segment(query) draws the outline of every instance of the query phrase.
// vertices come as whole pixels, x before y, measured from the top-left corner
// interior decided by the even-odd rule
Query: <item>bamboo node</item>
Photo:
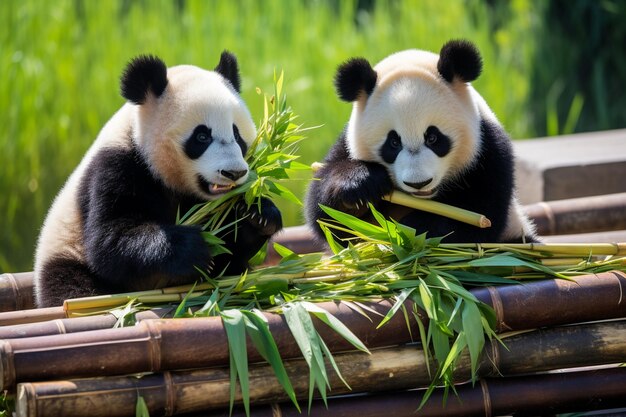
[[[491,400],[489,392],[489,390],[487,382],[483,379],[479,380],[481,388],[483,399],[483,403],[485,414],[486,417],[490,417],[493,415],[492,408]]]

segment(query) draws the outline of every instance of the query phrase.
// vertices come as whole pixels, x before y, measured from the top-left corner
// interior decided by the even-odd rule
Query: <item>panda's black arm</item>
[[[174,225],[178,203],[163,185],[152,177],[147,167],[141,164],[137,155],[130,151],[111,148],[100,151],[87,169],[80,190],[80,205],[84,223],[84,242],[86,259],[90,268],[105,287],[116,287],[122,290],[147,289],[157,286],[176,285],[193,281],[200,276],[194,267],[206,268],[210,260],[208,248],[201,235],[200,228]]]
[[[272,201],[266,198],[261,198],[248,209],[244,203],[239,204],[236,209],[230,213],[224,223],[236,222],[235,228],[221,234],[220,238],[225,241],[225,246],[232,254],[222,254],[215,257],[212,273],[219,274],[223,272],[228,275],[242,274],[249,266],[249,261],[263,246],[271,236],[282,229],[282,217],[280,211]]]
[[[323,234],[317,224],[318,219],[327,217],[318,205],[323,205],[361,217],[368,212],[367,203],[370,202],[377,206],[383,196],[389,194],[394,188],[386,168],[378,163],[352,159],[349,156],[344,132],[330,150],[324,162],[324,166],[318,171],[310,185],[307,193],[306,210],[307,223],[321,238]]]

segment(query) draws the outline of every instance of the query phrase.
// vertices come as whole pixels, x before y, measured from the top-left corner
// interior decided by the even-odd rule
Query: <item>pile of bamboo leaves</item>
[[[453,387],[456,360],[467,350],[471,360],[471,375],[475,377],[479,358],[487,339],[495,338],[495,317],[491,308],[477,299],[466,287],[489,285],[516,284],[521,280],[542,279],[548,277],[567,279],[576,275],[626,269],[626,247],[609,244],[580,245],[520,244],[442,244],[440,238],[428,238],[408,227],[386,219],[371,206],[372,212],[378,224],[371,224],[344,213],[324,207],[331,221],[321,223],[334,254],[328,257],[320,253],[298,254],[276,244],[282,259],[277,265],[249,271],[241,276],[214,278],[205,277],[205,282],[194,286],[148,292],[70,300],[65,303],[66,310],[72,315],[123,306],[116,314],[127,319],[128,313],[161,304],[165,301],[179,302],[175,317],[221,316],[228,337],[230,353],[231,395],[233,399],[238,380],[246,410],[249,406],[246,334],[261,355],[272,367],[279,381],[295,405],[299,407],[272,334],[261,312],[275,312],[283,315],[310,369],[309,406],[316,389],[324,400],[330,385],[324,361],[329,361],[337,374],[341,375],[330,351],[313,326],[311,316],[317,317],[345,338],[357,349],[368,352],[364,344],[345,326],[315,303],[326,301],[341,301],[383,326],[395,313],[418,316],[419,310],[407,311],[403,306],[404,300],[410,300],[429,317],[425,326],[418,319],[419,333],[415,338],[421,340],[425,355],[434,357],[437,368],[431,369],[432,383],[423,399],[437,386]],[[378,317],[363,307],[361,302],[388,299],[396,304],[385,317]],[[333,230],[351,233],[354,238],[344,249],[333,237]]]

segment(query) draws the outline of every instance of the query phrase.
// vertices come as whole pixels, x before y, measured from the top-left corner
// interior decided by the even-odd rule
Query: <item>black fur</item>
[[[237,126],[233,123],[233,132],[236,142],[239,146],[241,149],[243,157],[244,156],[246,155],[248,148],[247,144],[246,143],[241,136]]]
[[[449,153],[451,149],[451,141],[449,137],[445,135],[435,126],[429,126],[426,131],[424,135],[425,145],[429,148],[439,157],[443,157]]]
[[[155,97],[159,97],[163,92],[167,86],[168,82],[167,75],[167,68],[164,62],[155,56],[147,55],[143,55],[132,60],[125,69],[121,78],[121,95],[129,101],[139,105],[144,103],[149,92],[153,93]]]
[[[388,134],[386,139],[383,145],[380,149],[380,155],[383,160],[391,165],[395,161],[398,155],[403,148],[400,136],[398,134],[395,130],[391,130]]]
[[[492,227],[483,229],[430,213],[414,210],[407,210],[396,220],[416,229],[418,233],[427,232],[429,237],[439,237],[448,235],[443,242],[499,242],[508,220],[508,210],[511,203],[514,186],[513,167],[513,156],[509,138],[501,126],[483,120],[481,124],[482,144],[479,155],[470,168],[460,176],[441,185],[434,200],[480,213],[486,215],[492,222]],[[325,161],[325,166],[315,175],[319,179],[312,182],[307,195],[306,211],[308,224],[316,231],[319,238],[323,237],[316,221],[326,216],[317,205],[322,204],[344,211],[346,207],[352,207],[351,213],[363,217],[369,212],[361,206],[359,210],[353,208],[360,200],[372,202],[384,215],[391,215],[398,212],[398,207],[380,199],[392,190],[392,183],[386,168],[376,163],[350,159],[346,145],[345,131],[330,151]]]
[[[464,40],[451,40],[444,45],[440,52],[440,57],[437,66],[439,72],[446,81],[451,82],[457,77],[464,82],[471,82],[478,78],[482,70],[482,59],[478,50],[471,42]]]
[[[335,76],[335,85],[338,96],[343,100],[349,102],[354,102],[363,91],[369,96],[374,89],[377,79],[377,74],[365,58],[353,58],[340,65]]]
[[[371,202],[377,205],[380,201],[381,197],[393,191],[393,184],[385,167],[377,163],[351,159],[346,143],[344,131],[337,142],[333,146],[324,160],[325,164],[316,174],[314,179],[310,184],[307,194],[305,208],[305,215],[308,223],[318,232],[319,236],[323,237],[321,231],[317,225],[316,220],[327,217],[318,205],[322,204],[354,215],[361,216],[368,211],[366,202]]]
[[[228,273],[242,273],[248,265],[248,261],[274,233],[282,227],[280,212],[269,200],[262,201],[262,221],[257,217],[238,222],[237,240],[232,236],[223,237],[234,256],[222,255],[212,259],[199,227],[175,225],[177,212],[184,213],[194,205],[203,202],[195,197],[174,192],[153,176],[137,149],[105,148],[96,155],[85,172],[78,194],[83,225],[86,260],[82,262],[69,254],[52,259],[44,265],[38,290],[41,296],[39,307],[60,305],[64,298],[140,290],[191,283],[201,278],[195,267],[220,272],[229,263]],[[228,222],[235,220],[235,212]]]
[[[190,136],[185,142],[183,146],[185,153],[190,159],[197,159],[203,155],[213,141],[211,129],[204,125],[198,125],[194,130]]]
[[[224,50],[221,55],[219,63],[214,70],[222,75],[226,79],[230,82],[234,89],[239,93],[241,89],[241,81],[238,67],[238,63],[236,57],[231,52]]]

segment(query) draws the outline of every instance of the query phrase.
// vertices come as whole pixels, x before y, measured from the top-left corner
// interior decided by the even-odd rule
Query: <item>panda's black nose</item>
[[[235,181],[247,174],[248,170],[219,170],[220,174],[225,177],[233,181]]]
[[[432,182],[432,178],[429,179],[421,182],[411,182],[403,181],[405,185],[406,185],[415,189],[418,190]]]

